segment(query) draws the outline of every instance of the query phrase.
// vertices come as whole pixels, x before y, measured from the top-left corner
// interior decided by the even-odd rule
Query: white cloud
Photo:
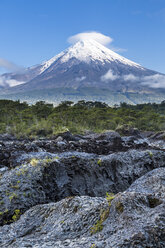
[[[123,80],[126,81],[134,81],[134,82],[139,80],[139,77],[136,76],[132,74],[127,74],[123,76]]]
[[[110,69],[108,72],[101,77],[101,81],[108,82],[108,81],[112,81],[117,79],[126,81],[137,82],[137,81],[141,82],[142,85],[144,85],[148,86],[152,88],[165,88],[165,75],[157,74],[152,75],[148,76],[141,76],[143,77],[136,76],[130,73],[131,74],[127,74],[120,76],[119,76],[113,73],[114,72]]]
[[[88,31],[90,32],[85,32],[79,33],[75,35],[69,37],[67,41],[71,44],[74,44],[79,41],[84,40],[94,40],[103,45],[108,47],[115,52],[125,52],[128,50],[126,49],[120,48],[112,46],[111,45],[112,41],[113,43],[113,38],[109,36],[107,36],[99,32],[93,31]]]
[[[7,79],[7,84],[11,87],[12,87],[26,83],[23,81],[18,81],[13,79],[9,79],[8,81]]]
[[[3,58],[0,58],[0,67],[4,68],[5,69],[10,72],[18,71],[22,70],[22,68],[7,60]]]
[[[101,77],[101,81],[108,82],[108,81],[112,81],[117,79],[127,81],[136,82],[140,81],[142,85],[150,86],[148,87],[155,88],[165,88],[165,75],[157,74],[152,75],[148,76],[134,76],[136,75],[129,73],[131,74],[126,74],[121,76],[114,74],[112,70],[110,68],[107,73],[102,76]]]
[[[104,35],[101,33],[94,31],[89,32],[79,33],[68,38],[68,42],[72,44],[76,43],[77,41],[89,39],[91,40],[91,39],[96,41],[101,44],[106,46],[106,45],[110,44],[113,40],[111,37]]]
[[[117,79],[120,77],[118,75],[114,74],[112,70],[111,69],[107,71],[107,73],[102,76],[101,77],[101,81],[105,82],[108,81],[112,81]]]
[[[142,84],[145,85],[146,85],[152,88],[165,88],[165,75],[157,74],[153,74],[155,75],[147,76],[143,77],[142,80]]]
[[[138,77],[130,73],[131,74],[126,74],[121,76],[114,74],[112,70],[110,70],[112,69],[108,70],[108,72],[101,77],[102,82],[103,81],[107,81],[111,80],[112,81],[118,79],[126,81],[131,81],[135,82],[141,79],[139,78],[141,77]]]
[[[12,87],[22,84],[26,83],[22,81],[13,80],[15,79],[9,79],[8,77],[8,79],[2,76],[0,78],[0,86],[3,87]]]
[[[84,80],[85,78],[86,80],[86,76],[81,76],[83,77],[76,77],[75,80],[76,82],[80,82]]]

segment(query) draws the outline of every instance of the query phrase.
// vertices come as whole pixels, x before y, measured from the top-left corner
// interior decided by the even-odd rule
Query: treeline
[[[42,136],[40,137],[52,136],[58,133],[68,130],[74,133],[82,133],[86,130],[89,130],[97,132],[101,132],[107,130],[114,130],[118,129],[125,124],[142,130],[153,131],[158,131],[165,130],[165,100],[160,104],[153,103],[134,105],[130,105],[126,103],[122,103],[118,106],[110,107],[107,104],[99,102],[92,102],[90,101],[86,102],[82,100],[75,104],[70,101],[63,102],[56,107],[43,101],[38,102],[33,105],[29,105],[25,102],[22,103],[18,101],[4,100],[0,100],[0,133],[7,133],[15,135],[19,137],[29,137]]]

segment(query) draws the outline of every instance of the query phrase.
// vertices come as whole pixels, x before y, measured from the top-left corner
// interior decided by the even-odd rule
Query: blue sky
[[[115,40],[110,44],[116,48],[122,48],[120,54],[148,68],[156,70],[165,73],[165,0],[0,0],[0,64],[2,65],[1,61],[6,60],[23,67],[34,65],[50,58],[69,46],[67,39],[71,36],[81,32],[90,31],[97,31],[109,36]],[[0,72],[4,71],[1,66]]]

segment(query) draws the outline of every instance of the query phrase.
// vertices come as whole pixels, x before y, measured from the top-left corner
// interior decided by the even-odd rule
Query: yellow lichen
[[[17,198],[18,197],[16,193],[12,193],[9,197],[10,201],[12,201],[12,200]]]
[[[106,199],[108,202],[109,206],[111,206],[111,203],[112,201],[115,197],[116,196],[112,193],[110,193],[106,192]]]
[[[14,216],[13,214],[12,219],[14,222],[19,219],[20,215],[20,210],[18,209],[17,208],[14,212]]]
[[[100,167],[102,162],[100,158],[97,162],[97,163]]]
[[[98,232],[102,231],[103,227],[103,222],[108,218],[109,214],[109,208],[105,209],[104,209],[100,211],[100,216],[99,220],[97,220],[96,224],[93,225],[90,229],[91,234],[96,234]]]
[[[33,166],[37,166],[39,162],[39,160],[35,158],[32,158],[30,162],[31,165]]]

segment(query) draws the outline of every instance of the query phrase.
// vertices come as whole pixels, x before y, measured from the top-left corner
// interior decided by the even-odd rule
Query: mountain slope
[[[153,83],[152,77],[158,78],[157,75],[162,77],[162,74],[156,72],[142,67],[142,66],[121,56],[93,40],[84,40],[78,42],[56,56],[38,66],[30,68],[28,74],[27,81],[23,84],[7,89],[2,92],[3,95],[12,94],[20,94],[30,96],[31,92],[37,91],[36,94],[36,100],[41,97],[40,91],[45,90],[45,93],[49,92],[53,89],[61,89],[61,93],[69,89],[69,94],[65,93],[65,100],[72,98],[72,96],[77,94],[75,91],[78,91],[78,98],[84,97],[82,94],[82,89],[85,89],[86,92],[91,89],[97,90],[97,95],[101,94],[102,90],[105,89],[111,93],[111,98],[114,93],[127,94],[126,98],[128,98],[128,94],[132,93],[137,94],[152,94],[151,98],[155,97],[157,93],[160,98],[160,90],[150,85],[150,81]],[[90,100],[96,100],[90,93]],[[42,94],[44,100],[46,99]],[[57,101],[56,93],[55,95]]]
[[[42,65],[35,65],[37,66],[30,67],[22,70],[22,71],[10,73],[7,73],[0,75],[0,88],[6,88],[13,87],[17,85],[23,84],[31,80],[41,73],[41,71]]]

